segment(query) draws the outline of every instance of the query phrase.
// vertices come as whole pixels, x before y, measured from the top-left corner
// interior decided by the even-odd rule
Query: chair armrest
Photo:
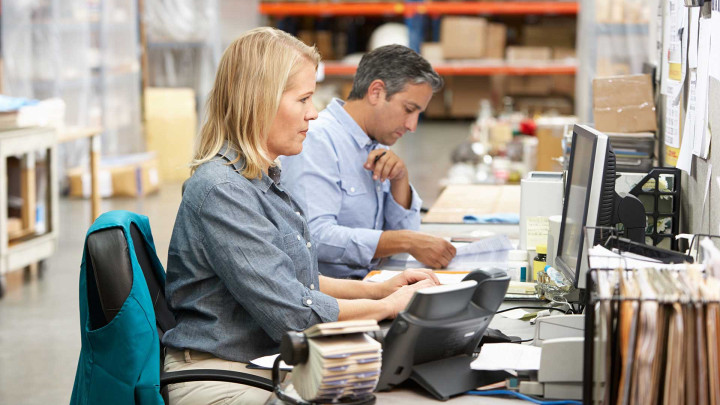
[[[189,370],[169,372],[162,372],[160,376],[160,386],[163,387],[172,384],[184,382],[203,381],[218,381],[242,384],[251,386],[272,392],[275,390],[271,380],[251,374],[233,371],[206,369],[196,369],[194,370]]]

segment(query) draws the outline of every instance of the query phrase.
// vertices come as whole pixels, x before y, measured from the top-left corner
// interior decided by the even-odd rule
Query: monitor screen
[[[563,205],[563,216],[561,225],[555,266],[577,287],[584,288],[585,282],[584,275],[587,268],[586,252],[587,250],[584,226],[592,227],[596,226],[602,190],[608,143],[607,136],[591,128],[581,125],[574,125],[572,145],[566,183],[565,197]]]

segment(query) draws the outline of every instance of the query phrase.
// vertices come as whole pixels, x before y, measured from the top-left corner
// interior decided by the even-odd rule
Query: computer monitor
[[[509,285],[509,277],[504,273],[495,273],[479,270],[471,273],[466,280],[456,284],[438,286],[417,291],[406,308],[393,322],[384,339],[381,375],[377,387],[380,391],[389,389],[410,379],[419,384],[437,398],[442,400],[486,384],[504,380],[507,374],[503,372],[484,372],[471,370],[472,355],[499,306]]]
[[[563,204],[563,212],[556,257],[554,265],[578,288],[585,288],[585,276],[588,266],[585,227],[614,226],[615,208],[617,201],[615,190],[615,157],[607,135],[585,125],[575,125],[573,131],[572,144],[566,182],[565,196]],[[606,236],[599,232],[595,232],[590,243],[597,243]]]

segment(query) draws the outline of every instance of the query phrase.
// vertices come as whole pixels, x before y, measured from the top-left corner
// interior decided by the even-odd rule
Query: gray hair
[[[355,75],[352,88],[347,100],[359,100],[365,96],[371,83],[375,80],[382,80],[386,88],[386,99],[390,99],[395,94],[404,90],[408,83],[417,84],[427,83],[432,88],[433,94],[443,87],[443,79],[433,69],[429,62],[410,48],[400,45],[387,45],[373,50],[362,57]]]

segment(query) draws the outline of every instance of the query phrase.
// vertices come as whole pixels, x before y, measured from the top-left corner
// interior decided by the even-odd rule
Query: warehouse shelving
[[[572,22],[567,35],[575,36],[576,18],[580,11],[580,1],[504,1],[500,0],[478,1],[440,1],[418,0],[365,2],[336,1],[332,2],[292,1],[262,1],[258,6],[259,13],[270,18],[272,25],[297,35],[299,30],[311,31],[310,24],[315,24],[315,30],[326,31],[334,24],[340,26],[335,20],[344,20],[341,26],[356,24],[367,27],[378,20],[401,21],[407,26],[408,46],[420,54],[422,44],[426,42],[438,43],[443,19],[448,16],[480,16],[493,23],[503,23],[515,30],[508,36],[515,41],[505,45],[533,45],[518,44],[520,25],[540,21],[545,17]],[[573,99],[568,95],[566,83],[576,75],[579,69],[575,59],[564,59],[509,61],[495,56],[491,58],[465,59],[459,58],[434,61],[433,66],[438,73],[447,78],[476,76],[480,81],[493,76],[500,76],[499,80],[492,81],[499,86],[504,86],[503,76],[513,77],[527,77],[528,94],[514,94],[520,97],[539,96],[538,83],[553,83],[547,94],[558,98]],[[339,49],[334,56],[331,48],[324,63],[324,76],[330,79],[330,84],[344,86],[357,70],[357,64],[332,60],[333,58],[364,51],[364,47],[357,40],[360,30],[355,28],[344,33],[347,37],[341,37],[348,49],[335,45]],[[315,42],[321,51],[334,45],[323,42]],[[502,91],[493,94],[497,108],[500,104]],[[312,36],[304,36],[303,41],[313,43]],[[557,47],[574,48],[574,43]],[[557,46],[536,44],[535,46]]]
[[[435,64],[434,68],[440,75],[466,76],[475,75],[539,75],[562,74],[575,74],[577,65],[564,63],[560,64],[530,65],[522,65],[505,63],[499,64],[457,62],[459,63],[449,63]],[[324,67],[324,73],[328,76],[353,76],[357,68],[357,65],[337,62],[325,62]]]
[[[558,2],[527,1],[523,2],[404,2],[356,3],[261,3],[259,7],[260,14],[279,17],[296,16],[401,16],[409,17],[426,14],[431,16],[444,15],[484,14],[501,15],[525,15],[529,14],[574,15],[578,14],[579,6],[577,2]]]

